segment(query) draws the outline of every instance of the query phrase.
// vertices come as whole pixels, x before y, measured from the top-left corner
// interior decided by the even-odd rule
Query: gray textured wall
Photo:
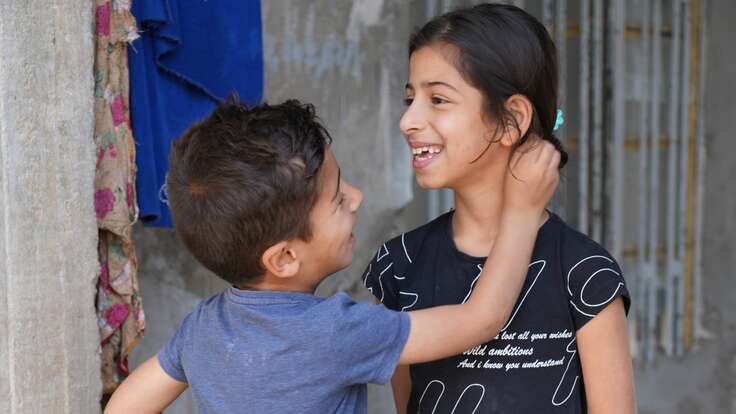
[[[736,117],[734,71],[736,64],[736,49],[733,44],[734,32],[732,23],[736,13],[736,2],[728,0],[710,0],[708,14],[705,115],[706,119],[706,149],[707,165],[705,185],[705,207],[703,241],[703,293],[705,328],[713,337],[709,340],[703,341],[695,352],[680,359],[661,359],[651,368],[637,370],[637,386],[641,414],[695,414],[736,413],[736,308],[734,304],[736,257],[734,250],[736,246],[736,181],[736,140],[734,136]]]
[[[98,413],[101,388],[98,348],[99,337],[94,310],[97,232],[93,202],[93,185],[95,162],[93,140],[93,66],[92,9],[90,2],[59,0],[49,3],[2,0],[0,4],[0,413]]]

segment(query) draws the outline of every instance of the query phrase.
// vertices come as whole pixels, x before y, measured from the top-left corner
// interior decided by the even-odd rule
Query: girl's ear
[[[534,110],[532,104],[526,96],[519,94],[515,94],[508,98],[505,103],[506,110],[510,112],[516,122],[515,126],[511,121],[501,139],[501,144],[508,147],[513,146],[520,138],[526,134],[530,126],[534,114]]]

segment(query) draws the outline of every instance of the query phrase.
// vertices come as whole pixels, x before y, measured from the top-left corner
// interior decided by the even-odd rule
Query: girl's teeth
[[[421,155],[424,153],[433,154],[437,154],[441,152],[441,149],[437,147],[418,147],[412,149],[412,154],[417,155]]]

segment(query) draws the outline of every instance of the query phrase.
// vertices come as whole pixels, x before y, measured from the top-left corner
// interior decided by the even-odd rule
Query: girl
[[[455,11],[433,19],[412,36],[409,46],[409,81],[406,86],[406,110],[399,125],[411,150],[418,184],[427,189],[450,188],[454,193],[455,210],[383,244],[365,272],[364,282],[379,301],[394,310],[412,310],[467,301],[497,234],[503,194],[503,180],[509,158],[522,143],[536,136],[553,143],[563,154],[561,167],[567,157],[553,132],[557,107],[557,67],[555,46],[544,26],[526,12],[513,6],[488,4]],[[540,228],[525,285],[505,328],[495,339],[456,356],[435,362],[398,367],[392,382],[399,413],[633,413],[635,409],[631,360],[627,345],[626,315],[630,299],[620,268],[604,248],[567,225],[553,213],[546,212],[539,220]]]

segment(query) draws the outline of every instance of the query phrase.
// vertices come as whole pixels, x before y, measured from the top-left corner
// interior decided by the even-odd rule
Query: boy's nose
[[[351,185],[347,184],[345,188],[349,191],[350,203],[350,210],[353,212],[357,211],[362,203],[364,195],[359,189]]]

